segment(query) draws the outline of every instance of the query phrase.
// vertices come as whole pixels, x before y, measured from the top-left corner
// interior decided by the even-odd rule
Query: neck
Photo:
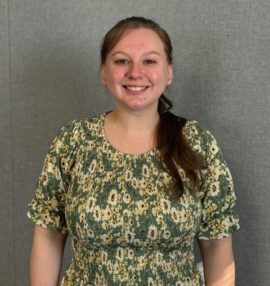
[[[124,110],[120,109],[116,107],[108,116],[111,123],[111,124],[116,125],[120,128],[124,130],[128,133],[143,133],[154,132],[156,129],[157,125],[159,121],[159,114],[157,110],[155,111],[144,112],[140,111],[136,112],[131,112]]]

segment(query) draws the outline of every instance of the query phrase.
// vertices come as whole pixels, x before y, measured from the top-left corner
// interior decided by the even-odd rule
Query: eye
[[[158,62],[156,60],[150,59],[146,59],[145,61],[144,59],[144,64],[150,65],[148,64],[152,65],[150,64],[155,64]]]
[[[126,59],[118,59],[114,61],[115,64],[122,65],[126,65],[130,62]]]

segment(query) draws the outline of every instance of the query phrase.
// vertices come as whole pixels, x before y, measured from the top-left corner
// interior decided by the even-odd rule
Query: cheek
[[[151,80],[152,82],[157,84],[162,85],[167,82],[168,77],[168,73],[164,71],[160,70],[158,71],[154,71],[150,74]]]
[[[110,83],[114,84],[118,83],[122,80],[123,76],[123,72],[122,72],[118,70],[112,70],[107,73],[107,78]]]
[[[150,80],[151,80],[151,81],[156,83],[156,82],[160,81],[160,80],[162,73],[161,71],[154,68],[150,69],[149,69],[144,72],[145,76]]]

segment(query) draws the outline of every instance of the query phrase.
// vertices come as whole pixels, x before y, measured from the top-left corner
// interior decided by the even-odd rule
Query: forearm
[[[204,270],[205,280],[206,286],[234,286],[235,284],[235,265],[234,261],[232,261],[227,265],[226,266],[219,260],[223,258],[218,258],[214,256],[213,256],[208,259],[204,260],[203,265],[204,263]]]
[[[235,286],[235,266],[232,248],[231,237],[219,240],[205,241],[200,241],[199,243],[201,251],[203,261],[206,286]]]
[[[58,285],[61,268],[64,247],[66,239],[66,236],[60,233],[52,231],[42,228],[38,226],[35,226],[35,230],[33,243],[31,255],[30,260],[30,276],[31,286],[56,286]]]

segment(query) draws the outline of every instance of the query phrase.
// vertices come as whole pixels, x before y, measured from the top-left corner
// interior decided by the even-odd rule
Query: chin
[[[157,104],[154,105],[150,104],[140,103],[142,104],[139,103],[135,104],[131,104],[125,105],[127,109],[131,110],[130,111],[134,110],[132,111],[141,111],[146,110],[144,111],[150,110],[154,108],[156,111],[157,109]]]

